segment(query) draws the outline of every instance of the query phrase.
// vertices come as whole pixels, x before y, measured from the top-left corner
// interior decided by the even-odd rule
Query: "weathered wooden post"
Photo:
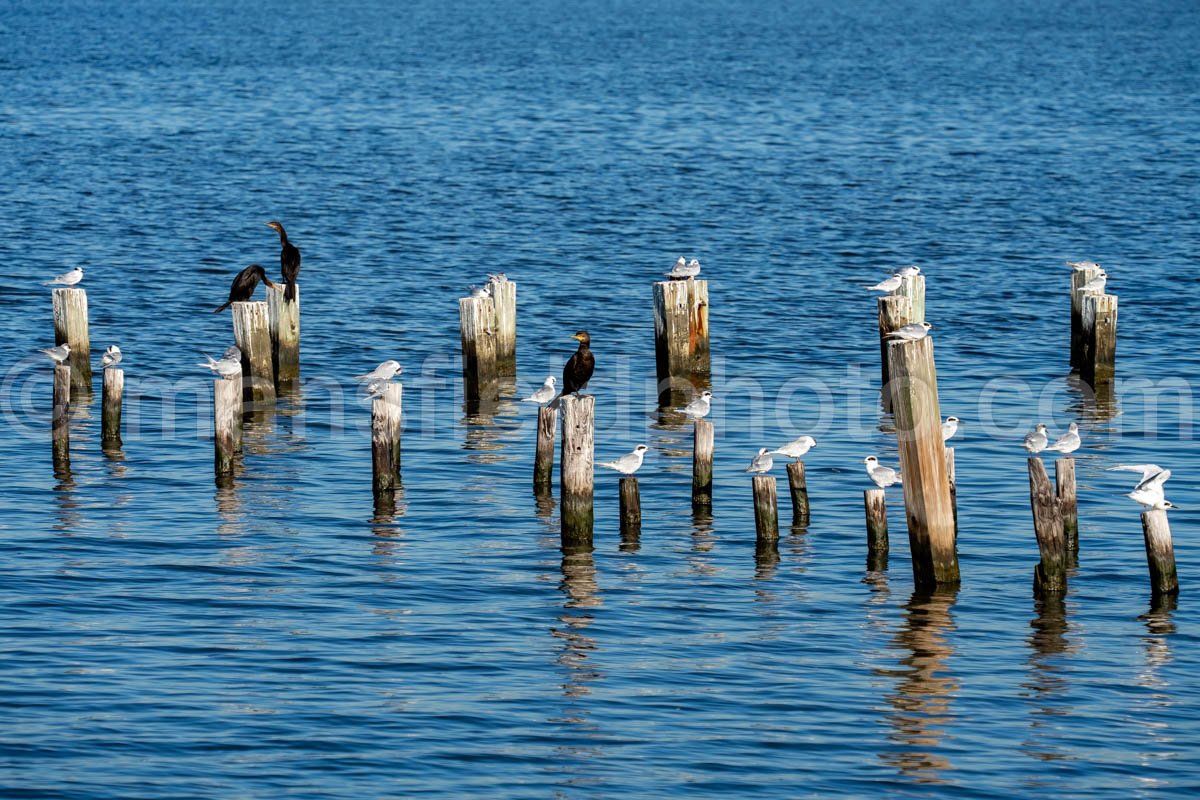
[[[372,401],[372,461],[373,487],[376,494],[393,491],[400,485],[400,441],[403,386],[399,383],[389,382],[383,385],[380,395]]]
[[[103,370],[102,421],[101,445],[103,450],[115,450],[122,448],[121,425],[124,379],[124,370],[115,366]]]
[[[895,292],[895,296],[906,297],[910,300],[910,323],[920,323],[925,321],[925,276],[920,274],[902,276],[901,285]]]
[[[944,451],[945,453],[946,469],[950,487],[950,496],[955,533],[957,539],[958,528],[957,523],[957,500],[955,450],[951,447],[945,447]]]
[[[871,564],[881,556],[885,566],[889,547],[888,528],[885,490],[881,488],[864,490],[864,500],[868,553],[868,565],[871,569]]]
[[[1142,512],[1141,518],[1144,536],[1152,593],[1156,597],[1164,595],[1175,595],[1179,591],[1172,539],[1166,509],[1156,508]]]
[[[278,391],[293,386],[299,377],[300,301],[300,292],[298,284],[294,284],[296,294],[293,302],[288,302],[284,296],[286,285],[275,287],[267,287],[267,296],[270,334],[272,349],[275,386]]]
[[[692,501],[693,507],[707,508],[712,506],[712,480],[714,445],[714,425],[703,419],[695,419],[694,426],[693,473],[692,484]]]
[[[889,364],[889,342],[885,336],[913,322],[912,302],[910,298],[898,295],[889,295],[877,298],[878,320],[878,328],[880,337],[882,396],[884,409],[890,411],[892,401],[889,388],[891,377],[891,370]]]
[[[941,425],[932,337],[926,336],[918,341],[889,341],[888,360],[891,372],[891,391],[903,483],[903,490],[915,581],[917,587],[956,586],[960,581],[953,513]]]
[[[490,295],[474,296],[459,298],[464,393],[464,397],[469,407],[476,406],[485,398],[491,398],[497,379],[497,337],[495,329],[495,303]]]
[[[497,374],[501,376],[511,376],[516,374],[517,284],[500,275],[491,277],[488,284],[493,300],[495,312],[493,327],[496,334],[496,364]]]
[[[71,381],[72,367],[67,363],[56,363],[54,367],[52,418],[52,447],[54,471],[58,473],[68,471],[70,466],[69,441],[69,408],[71,393]]]
[[[1081,291],[1086,284],[1098,276],[1101,270],[1098,266],[1074,270],[1071,274],[1070,333],[1070,366],[1080,369],[1083,362],[1084,343],[1082,319],[1083,299],[1088,293]]]
[[[789,481],[789,486],[793,512],[793,525],[798,526],[808,525],[810,517],[809,499],[807,491],[805,469],[802,461],[794,461],[787,464],[786,468]]]
[[[71,368],[72,385],[90,397],[92,378],[87,298],[85,290],[80,287],[65,287],[53,289],[52,294],[56,346],[66,343],[70,345],[70,353],[66,362]]]
[[[237,453],[241,445],[243,394],[242,386],[244,378],[240,374],[225,378],[214,379],[214,438],[216,479],[218,483],[226,482],[234,473]]]
[[[1118,299],[1116,295],[1100,294],[1085,294],[1082,301],[1081,321],[1083,336],[1083,355],[1080,367],[1080,378],[1090,386],[1111,383],[1115,375],[1115,363]]]
[[[554,459],[554,448],[556,435],[558,414],[557,408],[542,406],[539,410],[533,479],[535,494],[549,494],[551,490]]]
[[[235,343],[242,352],[243,381],[243,399],[248,402],[249,414],[262,410],[275,401],[276,394],[274,381],[268,305],[264,300],[232,303],[232,311]]]
[[[1029,457],[1028,464],[1031,503],[1035,532],[1040,552],[1041,559],[1035,571],[1034,592],[1061,592],[1067,589],[1067,554],[1066,539],[1058,499],[1041,459],[1037,457]]]
[[[774,541],[778,539],[777,487],[775,477],[767,475],[755,475],[752,480],[756,529],[756,534],[759,541]]]
[[[640,531],[641,521],[640,494],[637,479],[631,475],[619,479],[620,511],[620,528],[622,535]]]
[[[1055,460],[1056,495],[1063,523],[1066,546],[1069,551],[1078,551],[1078,526],[1076,476],[1074,457],[1066,456]]]
[[[564,542],[592,541],[593,520],[594,396],[567,395],[561,398],[562,423],[560,457],[560,505],[561,535]]]
[[[710,370],[708,280],[689,279],[657,282],[653,284],[656,367],[661,406],[675,405],[677,397],[684,394],[673,391],[681,381],[687,389],[691,387],[690,378],[695,374],[707,374]]]

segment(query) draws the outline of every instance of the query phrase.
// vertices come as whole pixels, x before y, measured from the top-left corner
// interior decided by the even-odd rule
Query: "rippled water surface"
[[[0,794],[10,798],[491,796],[1185,796],[1200,788],[1200,698],[1195,603],[1200,459],[1193,439],[1200,135],[1200,9],[1192,2],[603,2],[132,2],[0,0],[0,332],[7,364],[0,429]],[[886,570],[866,570],[861,457],[897,458],[889,419],[879,411],[875,303],[861,287],[913,261],[927,271],[943,413],[958,415],[960,591],[914,594],[899,492],[891,495],[892,555]],[[194,363],[230,343],[230,318],[212,314],[234,272],[254,260],[277,270],[271,219],[281,219],[303,253],[303,388],[247,429],[243,469],[232,488],[213,485],[209,381]],[[594,552],[561,551],[556,506],[532,495],[533,409],[516,401],[561,367],[580,326],[593,333],[598,459],[647,443],[641,539],[619,537],[615,475],[597,474]],[[681,253],[700,258],[710,282],[717,453],[713,516],[691,514],[689,428],[655,408],[650,282]],[[30,354],[54,341],[47,278],[78,264],[86,268],[93,348],[117,341],[126,353],[126,447],[119,458],[99,452],[99,397],[74,403],[70,475],[51,470],[48,361]],[[1030,581],[1037,558],[1020,435],[1040,419],[1057,431],[1078,420],[1081,550],[1065,598],[1035,601]],[[460,394],[456,297],[497,269],[519,283],[519,371],[495,408],[466,417]],[[1100,260],[1121,300],[1117,391],[1098,400],[1067,373],[1067,258]],[[749,482],[741,472],[753,453],[806,431],[821,442],[808,458],[812,524],[784,530],[777,552],[756,551]],[[371,501],[368,414],[349,377],[393,356],[406,365],[403,488],[391,505]],[[1104,469],[1120,462],[1168,465],[1182,593],[1177,604],[1151,603],[1132,481]]]

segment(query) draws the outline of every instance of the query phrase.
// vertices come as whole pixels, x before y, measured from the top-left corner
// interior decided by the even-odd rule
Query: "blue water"
[[[545,2],[0,2],[0,334],[6,361],[0,424],[0,793],[4,798],[539,796],[1185,796],[1200,788],[1200,663],[1195,602],[1200,456],[1194,443],[1200,118],[1200,8],[1189,2]],[[913,261],[927,272],[943,413],[964,419],[957,449],[962,589],[956,594],[914,595],[899,492],[891,495],[892,552],[886,571],[865,570],[861,457],[897,458],[888,418],[879,411],[874,301],[860,288]],[[194,363],[230,343],[229,317],[212,315],[235,271],[253,261],[278,269],[269,219],[281,219],[303,253],[303,389],[247,429],[244,468],[231,489],[213,486],[208,379]],[[597,354],[597,458],[607,459],[647,442],[641,541],[619,539],[615,475],[597,475],[594,553],[561,553],[556,509],[530,493],[534,413],[516,401],[561,367],[579,327],[590,329]],[[689,428],[655,409],[650,283],[681,254],[701,258],[710,284],[717,452],[714,516],[691,516]],[[54,343],[46,279],[79,264],[86,268],[93,348],[117,341],[126,353],[126,443],[122,458],[100,453],[98,397],[74,404],[71,475],[53,475],[48,441],[50,368],[34,350]],[[1020,436],[1040,419],[1057,431],[1079,421],[1080,555],[1063,602],[1036,602],[1030,584],[1037,557]],[[490,413],[465,417],[460,394],[456,297],[496,269],[519,282],[519,374]],[[1067,373],[1067,258],[1100,260],[1121,303],[1116,393],[1096,400]],[[754,452],[806,431],[821,442],[807,459],[813,519],[757,558],[746,466]],[[391,507],[372,504],[367,416],[349,377],[393,356],[405,365],[404,487]],[[1167,465],[1182,593],[1177,607],[1152,604],[1130,478],[1104,468],[1126,462]]]

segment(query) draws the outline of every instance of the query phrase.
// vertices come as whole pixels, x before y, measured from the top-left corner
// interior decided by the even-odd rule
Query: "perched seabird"
[[[798,438],[771,452],[777,454],[796,460],[801,459],[816,443],[813,437],[806,435]]]
[[[1176,507],[1164,498],[1164,484],[1171,476],[1170,470],[1162,470],[1146,478],[1137,485],[1134,490],[1126,495],[1135,501],[1143,505],[1147,510],[1156,509],[1171,509]]]
[[[44,283],[44,285],[50,285],[73,286],[79,283],[83,277],[83,268],[77,267],[72,270],[63,274],[59,275],[52,280]]]
[[[1066,262],[1067,266],[1069,266],[1075,271],[1081,271],[1091,269],[1101,269],[1101,267],[1098,263],[1090,261],[1078,261],[1076,262]]]
[[[234,344],[226,350],[222,358],[218,361],[205,354],[206,362],[198,365],[209,369],[225,379],[234,375],[240,375],[242,370],[241,357],[241,350]]]
[[[239,272],[232,282],[228,300],[213,312],[218,314],[236,302],[244,302],[250,300],[260,280],[273,288],[278,286],[266,277],[264,268],[256,264],[251,264]]]
[[[626,477],[632,476],[642,465],[644,456],[648,449],[647,445],[638,445],[632,452],[616,459],[614,461],[598,463],[598,466],[614,470],[619,472]]]
[[[684,257],[680,256],[673,266],[671,270],[667,273],[667,277],[672,280],[693,279],[698,276],[701,270],[700,262],[696,259],[692,259],[689,263]]]
[[[1106,287],[1107,275],[1103,270],[1098,275],[1087,282],[1078,291],[1084,293],[1103,293]]]
[[[885,335],[885,339],[904,341],[916,341],[925,338],[934,325],[928,322],[921,322],[904,325],[900,328]]]
[[[490,286],[485,284],[484,286],[477,286],[473,285],[467,288],[472,298],[480,299],[489,297],[492,295]]]
[[[769,472],[773,467],[773,460],[770,449],[764,447],[760,449],[745,472],[760,475]]]
[[[299,249],[291,244],[281,223],[277,221],[263,223],[277,232],[280,238],[281,248],[280,262],[281,266],[281,274],[286,286],[284,293],[285,300],[291,302],[295,300],[296,294],[295,286],[301,264],[301,255]]]
[[[543,385],[528,397],[522,399],[523,402],[532,402],[540,404],[546,404],[555,398],[557,394],[556,391],[557,378],[552,375],[547,377]]]
[[[685,406],[683,413],[689,417],[695,419],[699,419],[706,416],[710,413],[711,407],[712,391],[705,390]]]
[[[873,456],[869,456],[864,459],[867,472],[872,481],[880,488],[886,488],[898,483],[903,483],[900,471],[879,464],[877,457]]]
[[[1120,465],[1108,468],[1107,471],[1124,471],[1137,472],[1141,474],[1139,482],[1144,481],[1160,472],[1164,471],[1163,468],[1153,464],[1143,464],[1141,465]]]
[[[902,278],[907,277],[912,277],[920,274],[920,268],[916,265],[909,265],[911,266],[906,266],[898,270],[895,275]]]
[[[508,282],[506,274],[502,272],[494,274],[489,274],[489,280],[499,283],[504,283]]]
[[[869,291],[879,291],[887,293],[892,293],[899,289],[902,284],[902,279],[900,275],[896,274],[888,278],[873,286],[864,287]]]
[[[1035,430],[1024,437],[1023,444],[1024,448],[1031,454],[1038,454],[1048,446],[1047,425],[1040,423],[1035,426]]]
[[[403,372],[401,365],[396,360],[388,360],[380,364],[371,372],[366,374],[355,376],[355,380],[366,381],[389,381]]]
[[[123,356],[118,346],[114,344],[109,345],[102,357],[101,362],[103,369],[119,364],[122,360]]]
[[[51,348],[40,349],[40,352],[45,354],[57,363],[64,363],[70,354],[71,349],[69,344],[65,343],[64,344]]]
[[[578,350],[569,358],[564,367],[562,375],[562,386],[559,397],[569,394],[577,394],[585,388],[593,374],[595,365],[595,359],[590,349],[590,337],[587,331],[581,330],[571,337],[579,342]]]
[[[953,437],[957,432],[959,423],[959,419],[954,416],[949,416],[942,424],[941,428],[943,441],[947,441]]]
[[[1065,454],[1073,452],[1079,448],[1081,444],[1081,437],[1079,436],[1077,423],[1071,422],[1068,428],[1068,432],[1059,437],[1053,444],[1046,447],[1045,450],[1060,452]]]

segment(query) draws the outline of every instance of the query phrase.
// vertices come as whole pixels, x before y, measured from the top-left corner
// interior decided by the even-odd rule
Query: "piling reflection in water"
[[[374,538],[372,553],[382,565],[393,566],[400,564],[398,557],[402,541],[402,530],[396,521],[406,513],[407,507],[404,488],[400,486],[394,490],[375,493],[373,500],[373,514],[370,519],[371,533]],[[396,580],[395,576],[389,574],[384,580]]]
[[[562,611],[557,617],[562,626],[553,626],[550,630],[552,636],[562,644],[555,662],[566,670],[562,688],[566,698],[576,698],[591,694],[589,684],[603,676],[591,662],[597,648],[595,640],[586,635],[587,628],[594,622],[592,610],[602,606],[591,544],[565,545],[561,548],[562,558],[560,567],[562,576],[559,586],[564,595]],[[582,714],[574,714],[569,711],[564,721],[575,723],[588,722]]]
[[[1027,663],[1030,669],[1028,680],[1022,683],[1023,692],[1031,701],[1029,735],[1021,748],[1032,758],[1046,762],[1065,760],[1074,758],[1056,744],[1061,740],[1073,707],[1067,702],[1069,686],[1062,658],[1073,654],[1076,648],[1068,637],[1070,629],[1064,597],[1061,593],[1046,593],[1034,599],[1035,617],[1030,621],[1031,632],[1027,640],[1031,650]],[[1038,779],[1026,783],[1031,789],[1047,785]]]
[[[57,531],[68,534],[73,534],[79,529],[83,521],[80,511],[81,507],[77,493],[77,485],[69,467],[60,473],[57,469],[54,476],[58,479],[53,489],[56,515],[56,522],[53,527]]]
[[[955,653],[949,636],[954,627],[950,612],[957,595],[956,591],[943,590],[932,592],[914,591],[907,606],[903,624],[893,642],[908,653],[899,660],[900,669],[882,671],[900,679],[894,692],[885,698],[893,710],[885,718],[892,730],[888,738],[893,745],[880,752],[880,759],[897,769],[900,774],[923,784],[937,784],[949,782],[942,773],[953,768],[948,758],[934,753],[945,733],[943,726],[951,720],[950,707],[960,679],[946,672],[946,662]]]

